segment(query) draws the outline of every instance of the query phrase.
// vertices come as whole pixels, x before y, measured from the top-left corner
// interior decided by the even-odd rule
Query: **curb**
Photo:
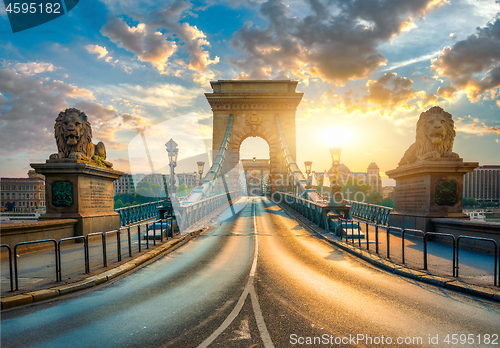
[[[32,291],[26,293],[4,297],[0,298],[1,306],[1,310],[12,308],[62,296],[68,294],[91,288],[109,281],[133,270],[150,260],[177,246],[185,243],[198,234],[206,229],[202,229],[185,234],[178,239],[164,244],[153,249],[125,263],[101,273],[73,283],[56,286],[51,288]]]
[[[432,275],[416,270],[411,270],[401,265],[397,265],[389,261],[382,259],[378,255],[374,255],[363,250],[360,250],[345,243],[335,240],[325,232],[317,231],[318,227],[307,220],[306,222],[304,217],[293,211],[289,207],[278,204],[281,209],[307,230],[317,235],[322,239],[377,267],[397,275],[447,289],[496,302],[500,302],[500,291],[493,290],[489,291],[489,289],[461,282],[455,278],[446,278]]]

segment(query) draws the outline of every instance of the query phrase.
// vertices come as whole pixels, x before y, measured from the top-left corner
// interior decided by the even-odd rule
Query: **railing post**
[[[3,247],[7,248],[8,252],[9,262],[9,266],[10,282],[10,286],[11,292],[14,291],[14,283],[13,276],[12,257],[12,251],[9,245],[5,244],[1,244],[0,247],[0,248]]]
[[[118,228],[117,233],[117,245],[118,261],[119,263],[122,259],[121,252],[121,230],[122,229]]]
[[[140,225],[137,225],[138,231],[138,248],[140,254],[141,251],[141,239],[140,226],[142,225],[138,224]]]
[[[154,221],[153,224],[153,245],[156,246],[156,221]]]
[[[103,261],[104,267],[107,267],[107,259],[106,236],[104,232],[102,234],[102,241],[103,257]]]
[[[131,239],[130,226],[127,227],[128,244],[129,253],[129,257],[132,257],[132,252]]]

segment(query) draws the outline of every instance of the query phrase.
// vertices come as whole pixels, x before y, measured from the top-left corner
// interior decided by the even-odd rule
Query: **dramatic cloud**
[[[441,97],[445,99],[449,99],[453,97],[456,92],[458,92],[458,89],[450,83],[444,87],[439,87],[437,91],[437,94]]]
[[[194,72],[193,76],[198,82],[203,83],[215,75],[209,71],[208,66],[219,62],[219,57],[216,56],[214,59],[210,59],[210,53],[204,48],[210,47],[210,43],[206,38],[206,34],[200,30],[195,26],[193,26],[186,22],[180,23],[182,16],[192,8],[192,4],[188,1],[177,0],[165,10],[152,13],[150,25],[154,25],[160,28],[164,28],[175,34],[184,45],[183,46],[189,54],[189,62],[186,67]]]
[[[459,88],[467,91],[468,97],[473,101],[478,100],[479,96],[487,91],[495,89],[500,86],[500,16],[495,21],[482,28],[477,28],[476,33],[469,36],[466,40],[458,41],[451,47],[444,48],[438,59],[433,60],[432,67],[440,77],[447,77]]]
[[[38,78],[25,74],[20,74],[11,69],[0,69],[0,93],[5,97],[0,99],[0,109],[1,113],[0,126],[2,130],[2,142],[0,153],[5,156],[23,152],[35,153],[56,151],[53,129],[54,122],[59,112],[71,106],[80,99],[92,100],[94,97],[91,91],[73,86],[65,83],[44,78]]]
[[[2,62],[2,67],[9,68],[17,72],[29,75],[40,74],[40,73],[49,72],[56,70],[56,68],[53,64],[49,63],[41,62],[37,62],[15,63],[10,63]]]
[[[99,59],[106,57],[108,53],[107,49],[98,45],[86,45],[85,48],[90,54],[97,54]]]
[[[365,87],[355,90],[351,90],[345,93],[342,102],[334,104],[334,108],[343,109],[349,113],[359,111],[363,113],[370,112],[378,112],[382,115],[390,115],[395,111],[399,109],[403,109],[407,110],[416,107],[421,107],[437,101],[438,97],[432,94],[428,94],[424,91],[417,91],[411,87],[413,86],[413,81],[405,77],[398,77],[396,73],[387,73],[376,80],[368,80]]]
[[[111,18],[106,25],[102,26],[101,33],[119,46],[137,55],[138,59],[145,62],[149,62],[158,69],[160,73],[166,72],[167,62],[177,49],[176,42],[166,40],[166,35],[149,27],[142,22],[135,27],[131,27],[119,18]]]
[[[126,105],[131,107],[144,106],[149,106],[163,108],[169,108],[181,106],[191,106],[193,99],[207,91],[201,88],[188,89],[179,85],[163,84],[159,84],[149,87],[144,87],[139,85],[121,84],[119,85],[100,86],[99,92],[103,94],[108,95],[113,98],[119,97]]]
[[[377,46],[382,43],[390,41],[393,37],[415,26],[414,20],[422,18],[430,10],[446,2],[437,0],[395,1],[391,0],[379,1],[339,1],[323,2],[319,0],[308,0],[312,13],[301,19],[290,15],[289,6],[278,0],[270,0],[260,6],[260,14],[270,22],[267,28],[262,29],[248,22],[235,33],[231,42],[234,49],[244,52],[237,58],[230,61],[244,72],[241,77],[264,79],[276,77],[284,77],[291,74],[299,78],[319,77],[342,86],[349,80],[364,78],[388,60],[378,52]]]

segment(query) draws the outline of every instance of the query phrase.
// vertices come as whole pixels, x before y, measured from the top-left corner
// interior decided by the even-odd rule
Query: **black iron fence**
[[[460,240],[475,240],[491,244],[490,253],[493,252],[493,257],[488,257],[489,269],[493,268],[493,286],[500,286],[500,248],[496,241],[492,239],[467,236],[462,235],[457,238],[452,234],[433,232],[425,232],[414,229],[405,229],[387,225],[388,215],[392,209],[378,206],[371,206],[365,203],[351,202],[356,204],[355,218],[335,216],[335,223],[326,211],[330,208],[322,203],[310,201],[287,194],[279,193],[279,201],[273,201],[284,203],[326,231],[333,233],[348,244],[360,249],[365,249],[371,253],[370,245],[375,245],[375,253],[397,264],[401,264],[411,268],[428,271],[429,245],[435,246],[434,238],[438,237],[444,240],[449,240],[451,245],[445,245],[450,248],[452,256],[449,260],[451,264],[451,276],[458,278],[460,265],[459,250],[465,246],[460,244]],[[406,244],[411,234],[415,247],[410,250]],[[411,250],[412,265],[409,265],[408,254]],[[419,251],[416,247],[417,243],[421,247]],[[491,270],[487,278],[491,280]]]
[[[55,279],[56,283],[62,281],[64,269],[73,276],[76,271],[69,269],[79,266],[84,274],[89,274],[91,270],[91,262],[98,265],[97,268],[104,268],[108,266],[110,253],[116,254],[116,261],[121,262],[124,254],[131,258],[134,253],[139,253],[143,250],[142,243],[146,245],[147,250],[152,239],[154,245],[174,237],[179,231],[174,218],[170,217],[152,222],[124,227],[112,231],[91,233],[85,236],[63,238],[59,240],[49,239],[21,242],[16,244],[12,252],[9,245],[1,244],[0,248],[6,248],[8,252],[9,275],[11,284],[10,291],[19,291],[19,274],[22,270],[23,261],[28,258],[30,253],[18,254],[18,248],[25,246],[30,246],[34,244],[52,243],[54,256]],[[53,263],[42,258],[40,262],[37,258],[37,267],[49,266]],[[84,255],[78,256],[82,249]],[[132,233],[135,228],[138,234]],[[97,239],[97,245],[93,240]],[[25,269],[25,273],[30,271]]]
[[[365,249],[370,252],[370,244],[375,244],[375,253],[379,255],[383,253],[386,259],[408,266],[408,261],[407,257],[408,247],[405,245],[409,235],[421,245],[422,252],[413,248],[414,257],[413,262],[420,253],[420,265],[410,268],[428,270],[429,244],[436,237],[450,240],[452,256],[450,259],[452,263],[451,276],[459,278],[460,259],[459,254],[461,248],[464,248],[463,242],[460,246],[460,240],[476,240],[491,244],[490,252],[494,255],[490,262],[493,270],[493,286],[500,286],[500,266],[499,247],[497,243],[494,239],[474,237],[461,235],[457,238],[452,234],[433,232],[425,232],[421,230],[413,229],[403,229],[396,227],[382,225],[355,219],[340,219],[340,229],[336,234],[347,243],[361,249]],[[374,238],[370,239],[369,227],[371,226],[374,231]],[[361,225],[363,222],[366,227],[366,232],[356,227]],[[400,239],[400,246],[397,245],[397,239]],[[385,238],[380,236],[382,230]],[[400,256],[395,254],[400,251]],[[385,253],[381,250],[385,248]]]

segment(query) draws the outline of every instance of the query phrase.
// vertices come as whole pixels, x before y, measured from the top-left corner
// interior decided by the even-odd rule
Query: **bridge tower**
[[[295,91],[299,81],[287,80],[219,80],[211,82],[213,93],[204,93],[210,105],[213,113],[213,160],[217,154],[224,138],[224,133],[230,115],[233,115],[233,130],[228,149],[229,153],[224,163],[224,173],[238,165],[240,158],[239,154],[241,144],[247,137],[260,137],[266,141],[269,146],[271,183],[274,183],[276,174],[286,174],[285,165],[280,150],[280,141],[275,116],[279,116],[285,137],[290,153],[296,159],[296,128],[295,124],[296,110],[304,94]],[[234,188],[237,183],[237,171],[233,171],[232,177],[225,178]]]

